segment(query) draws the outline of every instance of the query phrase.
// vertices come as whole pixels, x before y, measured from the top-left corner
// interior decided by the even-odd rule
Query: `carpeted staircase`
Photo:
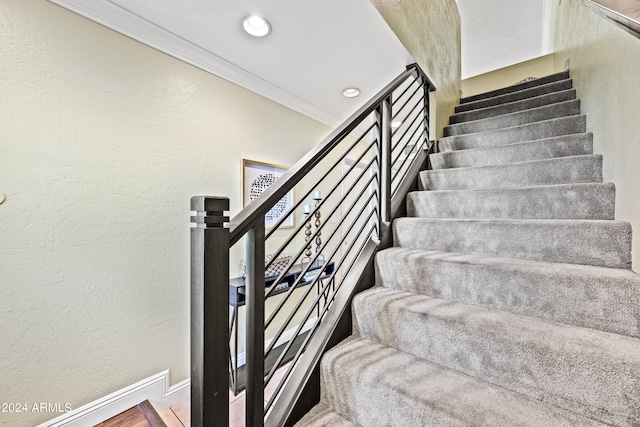
[[[321,402],[296,425],[301,426],[592,426],[599,425],[640,426],[640,279],[631,269],[631,229],[628,223],[614,220],[615,190],[613,183],[602,183],[602,156],[592,154],[592,139],[567,71],[462,100],[439,143],[439,153],[429,156],[434,169],[420,173],[422,191],[408,195],[408,217],[393,221],[395,247],[377,254],[377,286],[356,296],[353,303],[354,335],[327,353],[321,364]]]

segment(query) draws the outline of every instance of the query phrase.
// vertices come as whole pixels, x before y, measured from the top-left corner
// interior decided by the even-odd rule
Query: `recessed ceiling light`
[[[395,129],[396,128],[400,127],[402,123],[402,122],[398,120],[391,122],[391,127]]]
[[[352,87],[351,88],[347,88],[342,91],[342,95],[346,97],[351,98],[357,97],[360,93],[360,91],[358,88]]]
[[[243,20],[243,27],[246,32],[251,35],[257,37],[263,37],[267,35],[271,32],[271,25],[266,19],[256,15],[246,16]]]

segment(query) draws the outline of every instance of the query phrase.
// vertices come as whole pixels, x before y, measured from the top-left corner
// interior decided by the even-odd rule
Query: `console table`
[[[231,278],[229,284],[229,303],[232,308],[232,314],[229,328],[230,338],[233,338],[236,351],[233,356],[230,354],[229,366],[230,370],[230,390],[236,395],[238,391],[238,329],[237,325],[238,309],[246,304],[246,279],[242,277]],[[275,288],[267,298],[287,292],[299,278],[304,269],[301,265],[295,265],[285,274],[280,282],[276,284],[275,282],[279,275],[265,277],[265,289],[271,289],[274,285]],[[297,285],[295,289],[310,285],[318,274],[322,274],[316,282],[318,295],[323,284],[323,281],[331,277],[334,272],[335,266],[334,262],[329,262],[324,265],[324,263],[320,263],[308,269],[304,276]],[[271,368],[265,365],[265,369]]]

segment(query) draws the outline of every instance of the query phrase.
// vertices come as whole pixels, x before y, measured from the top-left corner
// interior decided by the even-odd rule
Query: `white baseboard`
[[[137,405],[145,400],[149,400],[157,411],[160,412],[190,397],[190,380],[187,379],[170,387],[170,371],[166,370],[153,376],[111,394],[105,397],[64,414],[54,419],[39,425],[38,427],[83,427],[96,425]]]
[[[149,400],[157,411],[161,412],[172,406],[185,400],[190,397],[190,378],[170,387],[170,371],[166,370],[132,385],[111,394],[39,425],[38,427],[83,427],[96,425],[137,405],[145,400]],[[282,345],[294,338],[296,327],[285,331],[274,347]],[[318,318],[313,317],[306,322],[301,331],[303,333],[311,329]],[[246,352],[238,354],[238,367],[246,364]],[[267,340],[266,345],[270,344],[271,340]]]

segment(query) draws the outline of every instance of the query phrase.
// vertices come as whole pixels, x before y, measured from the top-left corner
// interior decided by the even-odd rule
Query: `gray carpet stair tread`
[[[374,288],[358,294],[354,299],[354,321],[360,336],[384,344],[426,360],[600,421],[619,425],[640,423],[640,395],[637,391],[637,385],[640,381],[640,340],[603,332],[430,297],[415,293],[383,288]],[[600,394],[608,397],[601,399]]]
[[[498,189],[449,190],[433,191],[415,191],[407,195],[407,211],[409,217],[441,218],[524,219],[592,219],[613,220],[615,208],[615,187],[613,183],[582,183],[576,184],[549,185]]]
[[[631,268],[631,227],[628,222],[620,221],[539,219],[502,219],[498,220],[433,218],[398,218],[392,224],[395,246],[411,249],[434,250],[540,261],[590,265],[614,268]]]
[[[468,426],[472,425],[503,426],[597,426],[602,424],[576,414],[454,371],[372,341],[360,338],[343,343],[326,354],[321,367],[322,389],[322,399],[331,404],[336,410],[362,426],[422,427],[433,426]]]
[[[451,115],[449,125],[488,118],[525,110],[555,103],[576,99],[576,89],[565,90],[537,96],[523,100],[515,101],[495,106],[487,107],[457,114]]]
[[[442,169],[505,164],[567,156],[585,155],[593,153],[593,133],[578,133],[537,140],[487,147],[429,154],[429,158],[433,169]]]
[[[503,94],[474,101],[462,103],[454,108],[455,113],[459,113],[473,110],[531,98],[550,93],[571,89],[572,87],[572,79],[565,79],[516,91]]]
[[[489,98],[511,92],[514,92],[529,88],[546,84],[551,82],[568,79],[570,77],[568,71],[561,72],[552,74],[524,82],[489,91],[482,93],[461,98],[460,102],[461,104],[475,101],[480,99]]]
[[[450,125],[444,128],[444,137],[450,136],[481,132],[516,126],[556,118],[567,116],[574,116],[580,114],[580,100],[575,99],[533,108],[523,111],[519,111],[497,116]]]
[[[297,423],[296,422],[295,427],[361,427],[338,413],[330,406],[322,402],[317,405],[309,412]]]
[[[557,136],[581,133],[586,133],[586,116],[582,115],[577,115],[552,119],[526,124],[501,129],[462,135],[458,135],[441,138],[438,142],[438,149],[442,152],[503,145],[514,143],[543,139]]]
[[[640,276],[631,270],[632,229],[628,222],[615,220],[615,184],[603,182],[603,155],[593,154],[593,135],[586,132],[586,116],[582,114],[568,71],[462,99],[429,160],[431,168],[418,174],[419,190],[407,194],[407,217],[392,220],[393,247],[376,253],[374,287],[356,295],[352,303],[353,335],[325,354],[320,365],[321,401],[298,425],[303,426],[532,426],[640,426]]]
[[[583,265],[556,263],[468,254],[400,248],[396,247],[379,252],[376,257],[376,285],[382,286],[509,312],[640,338],[640,276],[629,270]]]
[[[432,190],[452,190],[475,189],[504,188],[545,185],[598,182],[602,182],[602,155],[582,155],[521,162],[509,164],[451,169],[426,170],[419,174],[421,189]]]

